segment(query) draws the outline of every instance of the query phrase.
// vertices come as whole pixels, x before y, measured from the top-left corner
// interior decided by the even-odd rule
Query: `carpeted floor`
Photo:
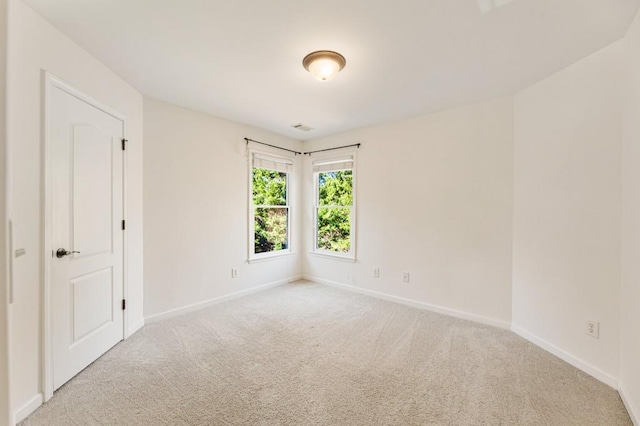
[[[311,283],[295,283],[217,305],[198,312],[149,325],[128,340],[121,343],[56,392],[52,399],[23,422],[24,426],[43,425],[553,425],[628,425],[632,424],[616,391],[510,332]]]

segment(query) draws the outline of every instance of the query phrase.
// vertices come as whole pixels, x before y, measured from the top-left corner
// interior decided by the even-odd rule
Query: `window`
[[[251,156],[250,196],[250,227],[249,258],[253,259],[281,254],[290,253],[290,220],[289,189],[290,174],[293,170],[293,163],[291,159],[260,154],[252,151]]]
[[[337,158],[314,160],[313,167],[315,186],[315,203],[314,214],[315,230],[314,234],[315,244],[314,251],[318,253],[350,258],[355,258],[355,217],[354,154]]]

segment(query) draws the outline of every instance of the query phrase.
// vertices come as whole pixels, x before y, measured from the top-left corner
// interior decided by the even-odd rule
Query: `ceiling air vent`
[[[291,126],[291,127],[298,130],[306,132],[313,130],[313,128],[307,125],[300,123],[296,124]]]

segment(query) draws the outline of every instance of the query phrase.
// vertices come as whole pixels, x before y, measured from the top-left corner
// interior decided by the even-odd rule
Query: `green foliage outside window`
[[[317,248],[347,254],[350,250],[351,220],[351,208],[353,204],[353,174],[351,170],[318,173],[318,198],[317,219]]]
[[[254,206],[287,206],[287,173],[265,169],[253,168],[253,202]]]
[[[254,238],[255,253],[261,253],[288,249],[288,215],[289,211],[287,205],[287,173],[258,168],[253,168],[253,199],[255,223]]]

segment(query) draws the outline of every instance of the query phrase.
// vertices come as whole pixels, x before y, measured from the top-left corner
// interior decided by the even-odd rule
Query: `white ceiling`
[[[640,0],[226,0],[23,0],[145,95],[299,139],[315,138],[359,127],[395,120],[498,96],[512,94],[622,37],[638,9]],[[308,52],[324,49],[335,50],[347,57],[347,67],[331,82],[317,82],[302,68],[301,61]],[[289,126],[301,122],[315,129],[305,134]]]

